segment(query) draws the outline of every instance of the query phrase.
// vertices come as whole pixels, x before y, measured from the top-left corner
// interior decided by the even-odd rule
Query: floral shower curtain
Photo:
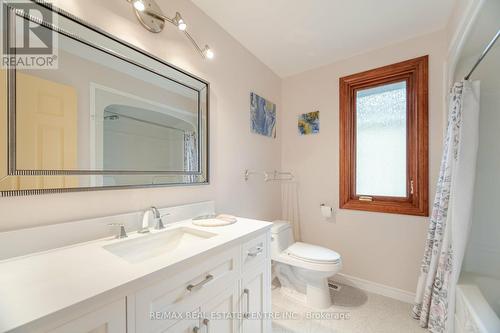
[[[198,163],[197,140],[197,136],[195,132],[187,131],[184,134],[184,171],[198,171]],[[188,175],[183,177],[187,183],[196,181],[196,175]]]
[[[454,332],[455,289],[460,272],[470,227],[478,143],[479,89],[479,82],[462,81],[454,85],[450,94],[447,131],[435,198],[432,211],[420,274],[418,282],[415,304],[412,310],[412,316],[420,321],[420,325],[435,333],[443,333]]]

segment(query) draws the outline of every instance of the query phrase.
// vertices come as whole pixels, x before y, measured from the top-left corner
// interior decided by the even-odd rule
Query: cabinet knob
[[[256,257],[262,253],[263,251],[263,247],[257,247],[255,251],[248,251],[247,255],[250,257]]]
[[[210,333],[210,324],[209,326],[210,320],[205,318],[203,321],[203,323],[206,327],[206,333]]]

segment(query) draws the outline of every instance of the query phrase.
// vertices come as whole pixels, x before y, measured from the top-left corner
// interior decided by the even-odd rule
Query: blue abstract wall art
[[[250,95],[251,123],[251,131],[254,133],[274,138],[276,138],[276,106],[274,103],[270,102],[256,94],[252,92]]]

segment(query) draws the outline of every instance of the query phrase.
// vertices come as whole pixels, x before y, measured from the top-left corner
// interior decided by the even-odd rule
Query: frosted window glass
[[[406,81],[366,89],[358,90],[356,96],[356,195],[378,196],[407,197],[407,190],[406,182],[407,176],[407,129],[406,122],[407,116]]]

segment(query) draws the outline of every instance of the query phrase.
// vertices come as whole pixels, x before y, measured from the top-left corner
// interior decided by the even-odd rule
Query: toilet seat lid
[[[340,254],[332,250],[323,247],[305,243],[300,242],[296,242],[286,249],[286,253],[291,256],[306,261],[316,263],[336,263],[340,261]]]

